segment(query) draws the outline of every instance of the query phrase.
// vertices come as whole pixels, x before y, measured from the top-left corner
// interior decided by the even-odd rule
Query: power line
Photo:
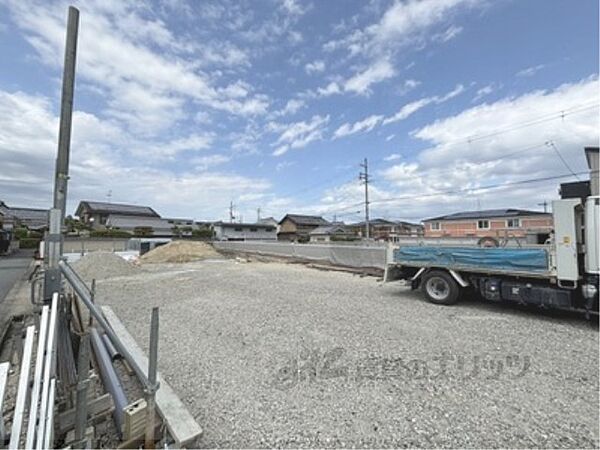
[[[476,187],[465,188],[442,191],[439,191],[427,194],[416,195],[396,197],[392,197],[370,201],[371,204],[380,203],[395,202],[401,200],[406,200],[426,198],[442,195],[455,194],[473,191],[484,191],[507,187],[541,182],[571,177],[575,175],[583,175],[591,172],[580,172],[573,174],[564,174],[545,177],[521,180],[510,182],[487,185]],[[362,202],[338,209],[336,210],[339,212],[354,208],[362,204]],[[592,172],[597,174],[597,171]]]
[[[568,164],[561,154],[558,149],[555,145],[553,141],[549,141],[545,143],[547,144],[546,145],[554,149],[554,150],[563,164],[579,182],[579,178]]]

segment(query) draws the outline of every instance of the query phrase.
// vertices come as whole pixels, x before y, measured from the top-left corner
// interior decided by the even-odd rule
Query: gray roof
[[[240,228],[238,227],[247,228],[263,228],[265,229],[270,228],[274,228],[274,225],[270,223],[238,223],[232,222],[234,223],[228,222],[219,221],[212,224],[215,226],[219,226],[229,228]]]
[[[160,217],[159,214],[150,207],[146,206],[132,205],[115,203],[111,203],[92,201],[81,201],[75,214],[80,216],[84,207],[93,213],[116,214],[141,216],[156,217]]]
[[[298,225],[307,225],[314,226],[327,225],[330,223],[321,216],[317,216],[294,214],[286,214],[279,223],[281,224],[286,218]]]
[[[426,219],[424,219],[424,222],[441,220],[455,220],[478,219],[501,218],[505,218],[540,215],[543,216],[548,216],[551,214],[538,211],[525,210],[519,209],[493,209],[489,210],[471,211],[462,212]]]
[[[154,229],[171,230],[174,224],[170,224],[167,220],[156,217],[130,216],[118,214],[108,216],[106,225],[111,227],[123,229],[132,229],[138,227],[151,227]]]
[[[334,224],[332,225],[328,225],[320,226],[316,228],[309,233],[311,235],[321,235],[344,234],[351,234],[343,225]]]
[[[8,218],[12,218],[31,228],[39,228],[48,226],[48,210],[46,209],[15,207],[10,207],[3,202],[0,202],[0,212]]]

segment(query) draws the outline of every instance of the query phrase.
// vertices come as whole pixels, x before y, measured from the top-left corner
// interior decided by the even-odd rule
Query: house
[[[310,238],[309,236],[310,232],[320,226],[329,225],[329,222],[319,216],[292,214],[286,214],[279,223],[279,230],[277,234],[278,240],[297,242],[308,242]]]
[[[146,206],[133,205],[113,203],[90,201],[81,201],[75,213],[83,223],[96,229],[105,227],[109,216],[113,214],[113,217],[120,216],[135,217],[160,218],[159,214],[151,208]]]
[[[134,234],[141,234],[149,236],[161,237],[184,236],[192,236],[193,219],[171,219],[156,217],[149,217],[134,215],[110,214],[107,218],[104,226],[114,230],[125,231]]]
[[[275,219],[272,217],[265,217],[267,218],[262,218],[258,220],[258,223],[262,224],[266,224],[278,227],[279,222]]]
[[[348,241],[358,239],[355,233],[345,227],[343,223],[332,223],[334,224],[320,226],[312,230],[309,234],[310,242],[320,242],[343,241]]]
[[[423,225],[400,221],[394,221],[378,218],[369,221],[370,237],[376,240],[390,241],[393,242],[399,237],[408,236],[421,236],[423,233]],[[365,236],[365,221],[349,225],[353,232],[360,236]]]
[[[43,230],[48,228],[48,217],[49,211],[46,209],[42,209],[19,207],[10,207],[0,200],[0,222],[3,228],[7,230],[21,226],[33,230]]]
[[[425,237],[491,237],[495,238],[512,237],[525,237],[533,234],[538,235],[537,242],[543,243],[553,228],[553,221],[551,213],[517,209],[496,209],[490,210],[461,212],[432,218],[424,220],[425,230]]]
[[[216,240],[227,241],[247,241],[251,240],[270,241],[277,241],[277,231],[276,226],[270,224],[254,223],[232,223],[219,221],[212,224],[212,229]]]

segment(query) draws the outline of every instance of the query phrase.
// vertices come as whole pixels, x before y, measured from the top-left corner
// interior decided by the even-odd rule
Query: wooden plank
[[[109,393],[107,393],[88,402],[87,410],[88,412],[88,417],[92,422],[96,416],[104,416],[113,412],[114,407],[112,399]],[[75,408],[73,408],[61,413],[57,417],[57,423],[58,427],[57,434],[61,434],[74,428],[75,418],[76,413]]]
[[[170,434],[175,439],[177,448],[185,447],[191,444],[202,434],[202,429],[170,386],[159,374],[158,379],[160,383],[160,387],[156,393],[156,403],[159,413],[166,424]],[[102,309],[108,322],[123,344],[129,351],[146,376],[148,369],[148,360],[141,349],[111,308],[103,305]]]
[[[18,388],[16,400],[10,440],[8,449],[18,449],[20,445],[21,429],[25,413],[25,405],[29,388],[29,376],[31,367],[31,363],[35,326],[32,325],[27,328],[19,376]]]
[[[3,403],[8,376],[8,374],[10,367],[10,362],[4,362],[0,364],[0,443],[3,443],[5,439],[5,430],[3,417],[2,413],[3,409]]]

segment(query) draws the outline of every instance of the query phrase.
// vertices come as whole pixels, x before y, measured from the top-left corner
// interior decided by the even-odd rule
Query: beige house
[[[310,238],[310,232],[320,226],[329,225],[329,222],[320,216],[316,216],[293,214],[288,214],[283,217],[279,223],[279,230],[277,236],[278,240],[297,242],[307,242]]]

